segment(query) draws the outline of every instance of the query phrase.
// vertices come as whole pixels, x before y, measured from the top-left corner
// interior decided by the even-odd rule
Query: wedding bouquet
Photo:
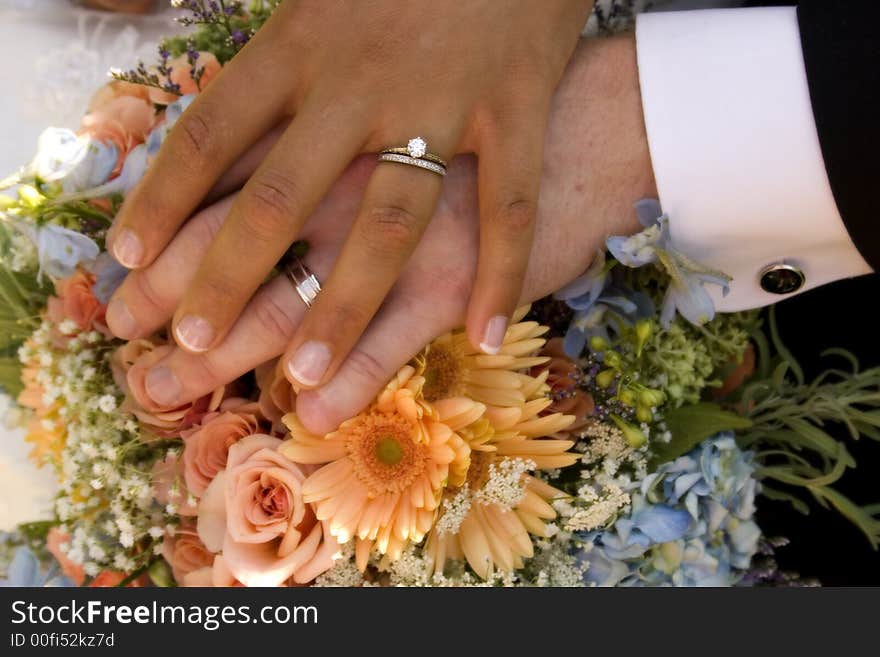
[[[166,331],[128,343],[112,336],[104,321],[107,300],[128,273],[104,251],[105,234],[128,191],[137,183],[182,111],[261,26],[277,3],[179,0],[196,32],[161,44],[158,65],[122,72],[96,93],[78,131],[50,128],[41,135],[34,160],[3,182],[0,228],[0,378],[5,391],[18,397],[19,411],[10,419],[26,426],[33,459],[58,475],[53,520],[23,525],[0,541],[0,573],[13,585],[422,586],[744,585],[792,583],[772,566],[772,550],[780,541],[764,538],[754,518],[757,496],[789,500],[797,511],[808,512],[802,493],[835,508],[857,525],[876,548],[880,536],[879,506],[860,507],[832,487],[854,462],[844,445],[822,429],[825,422],[843,423],[853,438],[880,439],[880,369],[861,370],[847,353],[831,354],[851,364],[808,383],[778,338],[771,315],[768,340],[757,312],[716,315],[704,285],[727,286],[728,279],[693,262],[670,245],[667,218],[655,202],[640,202],[636,209],[646,229],[633,237],[611,237],[589,271],[550,298],[517,312],[498,355],[483,355],[460,330],[438,337],[404,366],[367,408],[326,435],[313,435],[296,419],[296,392],[273,361],[183,407],[158,407],[144,392],[144,372],[173,347]]]

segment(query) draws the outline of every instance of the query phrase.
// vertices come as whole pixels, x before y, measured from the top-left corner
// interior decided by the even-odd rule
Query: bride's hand
[[[553,102],[535,239],[524,292],[517,302],[528,302],[552,292],[585,270],[608,234],[628,234],[639,228],[632,207],[634,200],[656,194],[644,130],[631,36],[582,45]],[[296,409],[304,423],[316,432],[326,431],[359,411],[406,361],[435,336],[462,324],[477,267],[479,238],[477,170],[473,157],[462,157],[454,161],[426,236],[391,290],[386,302],[335,375],[325,386],[300,394]],[[202,395],[282,353],[307,312],[287,278],[280,276],[263,286],[218,347],[202,355],[177,349],[151,369],[147,377],[147,392],[161,405],[175,405]],[[220,229],[233,202],[227,199],[192,218],[153,265],[131,274],[114,298],[135,310],[133,337],[151,334],[166,322],[193,281],[200,263],[192,255],[203,252]],[[301,232],[311,246],[306,262],[322,278],[333,268],[357,214],[360,200],[376,165],[371,157],[357,160],[336,183]],[[250,258],[250,248],[245,244],[237,256]],[[111,328],[118,329],[110,313]]]
[[[518,302],[532,243],[547,115],[552,96],[591,8],[593,0],[548,0],[544,2],[499,2],[495,0],[456,2],[379,0],[371,2],[288,0],[182,116],[140,186],[126,200],[107,241],[118,260],[129,267],[164,266],[157,259],[218,179],[253,144],[280,122],[291,122],[228,210],[229,216],[209,244],[174,313],[172,327],[176,342],[193,354],[219,346],[258,287],[295,239],[328,190],[357,154],[406,145],[409,139],[422,135],[432,151],[447,160],[458,153],[473,152],[479,156],[480,254],[467,319],[470,340],[490,353],[498,349],[508,318]],[[375,167],[334,269],[325,273],[324,291],[291,339],[287,375],[308,388],[327,383],[366,329],[418,245],[440,197],[443,178],[420,168],[391,163]]]

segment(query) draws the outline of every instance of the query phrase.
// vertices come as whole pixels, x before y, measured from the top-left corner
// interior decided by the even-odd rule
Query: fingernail
[[[501,349],[505,335],[508,321],[506,316],[498,315],[488,321],[480,347],[483,352],[492,355],[497,354]]]
[[[148,396],[157,404],[163,406],[174,406],[180,397],[181,391],[181,385],[179,380],[172,370],[168,366],[159,365],[149,370],[145,377],[145,386]]]
[[[108,306],[106,312],[106,321],[113,334],[120,338],[131,339],[137,334],[138,326],[136,321],[125,302],[121,299],[113,299]]]
[[[287,367],[291,376],[303,385],[310,386],[315,386],[321,381],[331,361],[331,352],[325,343],[316,341],[308,341],[302,345],[288,362]]]
[[[112,245],[113,254],[118,262],[124,266],[130,268],[135,268],[140,265],[143,257],[143,247],[141,242],[135,233],[128,229],[123,229],[114,239]]]
[[[186,315],[180,320],[175,329],[175,333],[177,341],[181,345],[191,351],[196,352],[206,351],[210,346],[214,338],[214,330],[210,323],[206,320],[200,317],[193,315]]]

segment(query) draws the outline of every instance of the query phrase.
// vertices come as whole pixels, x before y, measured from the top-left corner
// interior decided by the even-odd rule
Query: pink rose
[[[206,490],[199,504],[198,533],[206,547],[214,552],[221,552],[225,563],[234,577],[247,586],[281,586],[290,579],[297,583],[309,582],[331,567],[339,546],[329,532],[329,527],[317,520],[312,505],[305,502],[302,496],[302,483],[312,470],[289,461],[277,451],[283,440],[267,435],[257,434],[240,440],[229,448],[226,470],[219,472]]]
[[[113,356],[114,374],[121,387],[127,394],[122,406],[122,410],[133,413],[142,424],[154,430],[156,434],[162,437],[173,437],[197,423],[208,413],[218,409],[228,389],[228,386],[220,386],[210,394],[188,403],[173,407],[166,407],[155,403],[147,394],[145,380],[147,371],[172,351],[174,346],[164,344],[156,345],[150,340],[137,340],[131,348],[131,343],[120,348]],[[124,373],[124,381],[119,381]]]
[[[214,561],[214,555],[207,549],[199,538],[193,522],[183,524],[177,528],[173,537],[166,537],[162,545],[162,555],[171,567],[174,578],[178,584],[182,583],[187,575],[202,568],[211,567]]]
[[[94,275],[89,272],[79,269],[69,277],[55,282],[56,295],[48,299],[47,314],[50,320],[57,325],[66,319],[72,320],[81,331],[97,330],[107,336],[111,335],[105,320],[106,308],[95,296],[92,289],[95,281]]]
[[[240,405],[243,400],[227,400],[221,407],[222,412],[212,412],[204,416],[198,425],[181,433],[185,446],[183,454],[184,472],[187,487],[191,493],[200,497],[218,472],[226,468],[228,450],[231,445],[243,438],[260,432],[260,422],[258,416],[252,412],[257,410],[257,405],[252,403],[236,407],[226,402],[237,401]]]
[[[214,79],[223,67],[212,53],[205,51],[199,51],[199,56],[196,63],[196,68],[205,68],[198,83],[191,76],[191,68],[186,55],[182,55],[168,60],[167,65],[171,69],[170,82],[179,86],[179,95],[166,92],[160,89],[151,87],[148,91],[151,102],[160,105],[167,105],[178,99],[180,95],[199,94]],[[160,75],[160,83],[166,82],[170,79]]]
[[[258,402],[260,409],[264,416],[273,423],[273,429],[281,433],[286,433],[286,429],[281,420],[285,414],[295,411],[296,394],[281,368],[280,359],[276,359],[258,366],[255,370],[256,383],[260,391]]]

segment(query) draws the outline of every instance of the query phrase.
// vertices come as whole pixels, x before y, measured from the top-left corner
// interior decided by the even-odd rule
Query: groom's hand
[[[524,294],[519,301],[530,301],[552,292],[585,270],[607,235],[630,233],[639,228],[631,205],[636,199],[656,195],[644,131],[632,37],[622,37],[585,43],[579,49],[554,100],[548,134],[534,248],[529,263]],[[296,408],[305,424],[317,432],[327,431],[365,406],[398,368],[435,336],[462,324],[477,268],[479,236],[476,166],[472,158],[458,158],[453,163],[436,212],[419,247],[383,306],[334,377],[325,386],[300,394]],[[177,348],[147,375],[147,390],[157,403],[171,405],[195,398],[282,353],[307,311],[289,282],[282,276],[263,286],[219,347],[199,356]],[[136,319],[141,336],[160,327],[171,314],[197,271],[192,253],[201,253],[222,225],[230,200],[202,212],[188,223],[153,266],[132,273],[116,296],[138,312]],[[303,235],[312,245],[306,261],[319,277],[326,276],[339,254],[375,163],[365,157],[350,167],[308,221]]]

